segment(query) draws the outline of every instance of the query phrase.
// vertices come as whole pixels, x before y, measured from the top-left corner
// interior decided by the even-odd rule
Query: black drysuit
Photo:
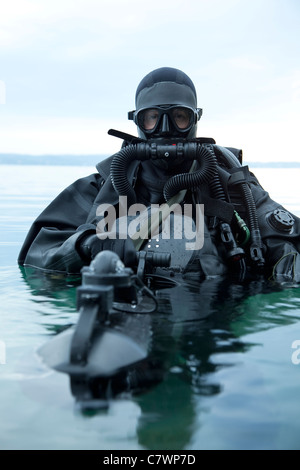
[[[95,233],[97,221],[96,210],[100,204],[107,203],[118,206],[118,195],[112,185],[109,175],[111,158],[97,164],[98,172],[78,180],[69,186],[56,197],[34,222],[25,240],[18,259],[20,265],[30,266],[50,271],[69,273],[79,273],[85,262],[81,257],[78,247],[82,239],[89,234]],[[240,172],[251,189],[257,212],[257,216],[263,245],[263,251],[268,275],[279,281],[291,281],[300,282],[300,219],[293,215],[294,225],[288,232],[269,223],[268,216],[277,209],[285,209],[280,205],[273,201],[245,166]],[[220,248],[221,242],[217,235],[216,222],[222,218],[222,206],[215,209],[211,197],[208,201],[205,195],[209,188],[203,187],[198,190],[197,200],[204,203],[204,209],[208,208],[208,214],[205,209],[204,246],[193,257],[191,269],[196,270],[204,277],[222,275],[230,270],[224,249]],[[136,161],[129,165],[127,174],[130,182],[134,183],[139,203],[148,204],[161,202],[161,188],[168,176],[165,171],[156,169],[151,162],[142,163]],[[236,182],[238,178],[219,161],[220,176],[230,205],[248,222],[244,202],[238,194]]]

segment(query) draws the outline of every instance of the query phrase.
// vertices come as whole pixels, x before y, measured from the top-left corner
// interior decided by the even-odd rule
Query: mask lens
[[[150,131],[154,129],[159,119],[160,114],[158,110],[153,108],[154,109],[148,109],[141,111],[138,115],[138,122],[140,127],[146,130]]]
[[[173,121],[180,130],[184,130],[191,126],[193,118],[193,111],[190,109],[177,107],[179,108],[173,108],[171,112],[172,112],[172,117]]]
[[[143,109],[138,112],[136,116],[136,122],[138,126],[146,132],[151,133],[155,132],[160,121],[162,116],[168,117],[177,131],[181,132],[185,132],[191,128],[194,123],[195,117],[195,111],[189,108],[181,106],[168,106],[164,107],[159,107]]]

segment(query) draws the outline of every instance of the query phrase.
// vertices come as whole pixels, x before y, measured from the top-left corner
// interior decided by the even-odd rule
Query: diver
[[[175,68],[161,67],[147,74],[138,85],[135,97],[135,110],[128,113],[128,118],[137,125],[138,137],[113,130],[108,132],[123,140],[120,152],[97,164],[97,172],[76,181],[55,198],[34,222],[25,240],[18,259],[18,264],[46,270],[67,273],[78,273],[93,260],[100,251],[109,250],[116,252],[126,266],[135,266],[137,257],[137,251],[146,248],[148,232],[143,244],[137,245],[134,238],[129,235],[109,238],[105,233],[99,234],[99,207],[113,207],[118,220],[124,208],[119,205],[125,196],[129,206],[137,204],[147,208],[157,205],[164,207],[172,202],[182,207],[186,205],[193,208],[200,206],[204,207],[202,247],[188,252],[175,239],[163,246],[169,247],[175,260],[176,270],[194,275],[198,280],[233,274],[240,280],[257,274],[279,281],[300,282],[300,219],[272,200],[249,169],[242,164],[242,151],[238,149],[221,147],[211,138],[197,137],[197,126],[202,114],[202,109],[198,107],[196,89],[191,79],[183,72]],[[177,255],[184,250],[184,256]],[[195,210],[191,217],[195,220]]]

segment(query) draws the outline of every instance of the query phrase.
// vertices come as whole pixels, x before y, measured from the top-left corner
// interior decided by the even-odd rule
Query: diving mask
[[[171,105],[159,105],[161,106],[156,106],[144,108],[134,111],[128,113],[128,118],[134,120],[135,124],[146,134],[154,134],[159,130],[160,136],[169,133],[173,129],[180,133],[186,133],[195,125],[202,115],[202,109],[198,108],[195,109],[187,106]]]

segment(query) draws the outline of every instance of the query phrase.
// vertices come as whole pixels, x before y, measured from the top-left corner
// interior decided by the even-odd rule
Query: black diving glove
[[[81,257],[85,262],[89,262],[93,260],[100,251],[109,250],[115,252],[120,258],[126,266],[132,266],[136,264],[137,257],[137,253],[134,244],[130,238],[126,239],[110,239],[108,238],[103,240],[99,238],[96,234],[91,234],[81,240],[77,249]]]

